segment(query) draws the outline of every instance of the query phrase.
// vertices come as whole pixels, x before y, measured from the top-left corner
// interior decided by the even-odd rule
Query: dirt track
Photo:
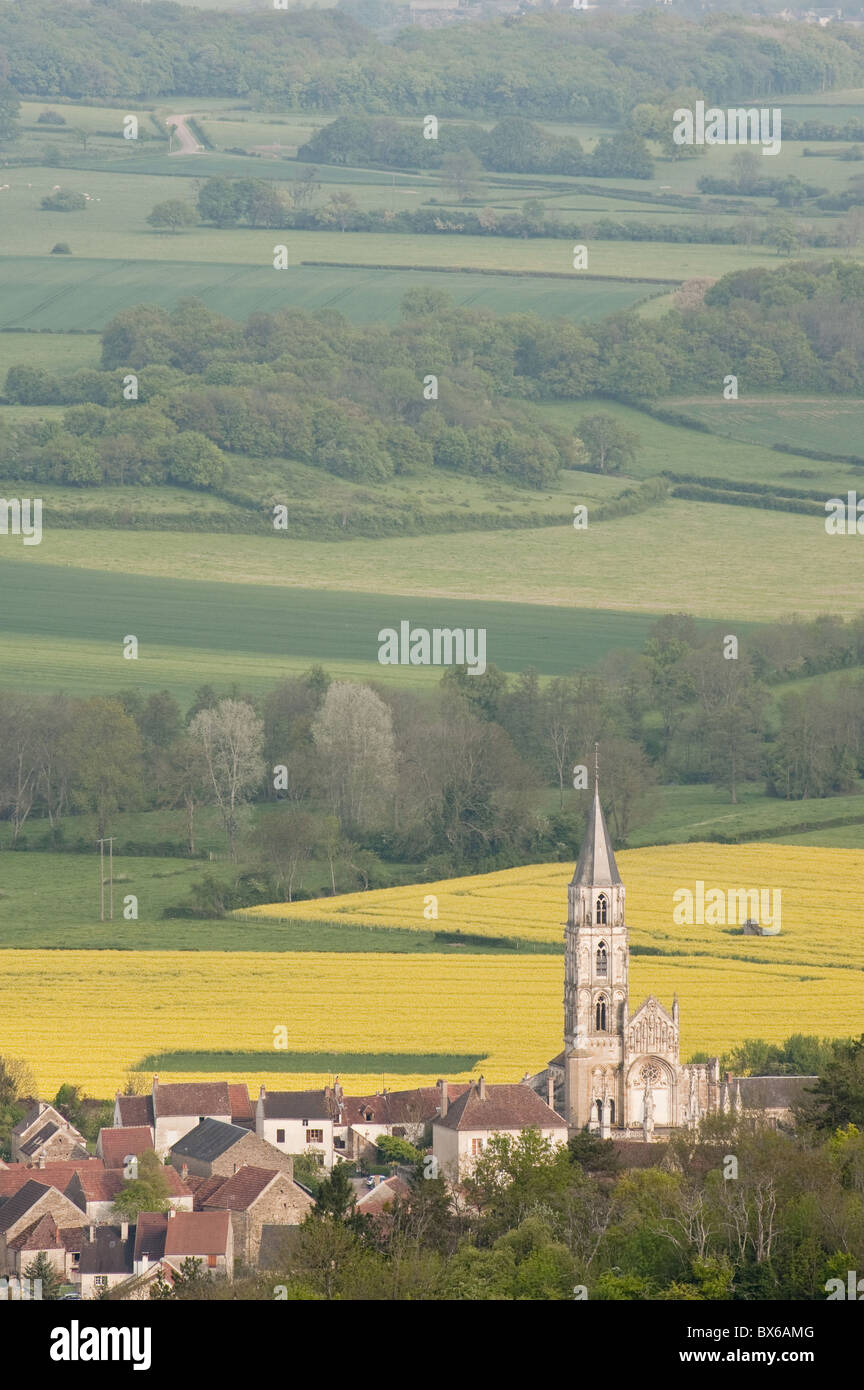
[[[174,115],[166,117],[166,127],[175,126],[174,136],[180,143],[180,148],[170,152],[175,155],[193,154],[203,152],[204,148],[196,139],[186,124],[189,117],[188,115]]]

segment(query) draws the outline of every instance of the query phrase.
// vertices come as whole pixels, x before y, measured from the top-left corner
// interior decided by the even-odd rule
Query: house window
[[[596,922],[598,925],[607,924],[608,899],[602,894],[597,898],[596,911]]]
[[[597,1000],[595,1006],[595,1031],[602,1032],[606,1032],[607,1022],[607,1003],[604,996],[600,996]]]
[[[209,1254],[207,1258],[208,1266],[209,1268],[213,1268],[217,1267],[217,1256],[214,1254]]]
[[[276,1130],[276,1144],[283,1144],[285,1141],[285,1134],[286,1132],[284,1128]]]
[[[404,1138],[406,1135],[406,1130],[404,1126],[394,1126],[392,1130],[393,1137],[400,1137]]]
[[[73,1252],[71,1255],[72,1263],[73,1267],[77,1267],[80,1261],[80,1253]]]
[[[605,942],[600,942],[597,948],[596,955],[596,974],[599,976],[606,976],[608,965],[607,947]]]
[[[473,1138],[471,1142],[471,1148],[472,1156],[476,1156],[482,1154],[484,1142],[482,1138]]]
[[[316,1129],[310,1128],[307,1129],[306,1140],[307,1143],[323,1143],[323,1129]]]
[[[93,1281],[95,1287],[107,1287],[108,1283],[108,1277],[105,1275],[95,1275]]]

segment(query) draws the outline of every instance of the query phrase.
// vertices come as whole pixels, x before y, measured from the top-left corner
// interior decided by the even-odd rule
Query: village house
[[[196,1193],[196,1209],[206,1212],[224,1211],[230,1214],[233,1231],[234,1256],[249,1266],[257,1266],[264,1226],[298,1226],[314,1205],[314,1198],[286,1173],[246,1165],[227,1178],[212,1177]]]
[[[80,1292],[82,1299],[98,1297],[105,1289],[114,1287],[130,1277],[133,1272],[134,1235],[125,1221],[118,1226],[101,1226],[89,1229],[87,1240],[82,1244],[78,1269],[80,1280]]]
[[[44,1102],[38,1102],[21,1121],[14,1126],[11,1133],[11,1155],[13,1163],[33,1165],[41,1160],[47,1162],[88,1157],[85,1137],[53,1106]]]
[[[377,1220],[385,1217],[390,1209],[397,1200],[406,1200],[411,1194],[409,1183],[397,1173],[388,1178],[376,1175],[374,1186],[361,1192],[357,1199],[356,1208],[358,1212]]]
[[[267,1091],[262,1083],[257,1104],[256,1119],[256,1134],[286,1154],[310,1153],[321,1167],[332,1169],[335,1149],[344,1145],[334,1146],[334,1128],[341,1126],[341,1088],[326,1086],[323,1090],[305,1091]]]
[[[25,1268],[41,1253],[45,1253],[61,1277],[67,1279],[76,1273],[84,1236],[82,1212],[69,1198],[55,1188],[31,1178],[0,1207],[0,1276],[23,1275]]]
[[[130,1157],[140,1158],[143,1153],[154,1148],[155,1139],[152,1127],[148,1125],[141,1125],[122,1128],[104,1128],[99,1131],[96,1146],[96,1153],[109,1169],[124,1168]]]
[[[569,1137],[566,1121],[546,1104],[529,1086],[523,1084],[489,1085],[481,1077],[450,1105],[443,1082],[441,1113],[432,1125],[433,1154],[443,1175],[452,1181],[466,1177],[494,1134],[502,1133],[517,1137],[525,1128],[533,1128],[554,1145],[564,1145]]]
[[[377,1141],[383,1135],[403,1138],[418,1146],[423,1144],[428,1126],[440,1114],[442,1080],[437,1085],[401,1091],[384,1090],[371,1096],[342,1098],[341,1126],[336,1126],[335,1139],[345,1138],[345,1158],[374,1160]],[[467,1089],[468,1083],[448,1085],[448,1099],[453,1102]]]
[[[207,1117],[249,1129],[254,1128],[254,1118],[246,1085],[222,1081],[162,1084],[155,1073],[150,1096],[121,1096],[119,1092],[115,1095],[114,1128],[149,1126],[153,1129],[155,1150],[162,1158],[174,1144]]]
[[[293,1178],[293,1158],[273,1144],[244,1128],[212,1119],[205,1119],[170,1149],[170,1163],[185,1178],[189,1176],[207,1178],[215,1175],[227,1177],[243,1167],[249,1165],[285,1172],[289,1179]]]
[[[16,1194],[26,1183],[34,1179],[46,1186],[52,1186],[63,1192],[75,1172],[91,1170],[103,1171],[103,1165],[99,1159],[89,1158],[85,1160],[47,1164],[40,1168],[28,1168],[23,1165],[14,1165],[0,1173],[0,1210],[5,1201]]]
[[[233,1233],[229,1211],[176,1212],[172,1210],[166,1213],[139,1213],[133,1257],[134,1275],[146,1274],[153,1266],[165,1262],[179,1272],[184,1259],[193,1258],[212,1274],[221,1274],[233,1279]]]

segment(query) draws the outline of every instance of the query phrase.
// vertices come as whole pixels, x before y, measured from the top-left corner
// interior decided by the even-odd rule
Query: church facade
[[[670,1010],[653,995],[631,1010],[629,991],[629,947],[625,905],[626,891],[617,867],[602,809],[596,775],[593,804],[577,867],[568,889],[568,912],[565,933],[564,1051],[548,1065],[547,1082],[572,1131],[587,1128],[603,1137],[649,1139],[656,1130],[696,1126],[701,1116],[712,1110],[736,1108],[740,1101],[728,1082],[720,1080],[719,1062],[682,1065],[679,1058],[679,1004],[674,997]]]

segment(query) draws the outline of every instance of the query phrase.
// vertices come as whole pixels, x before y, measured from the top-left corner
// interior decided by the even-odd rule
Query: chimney
[[[547,1103],[550,1109],[555,1109],[554,1084],[554,1080],[550,1072],[547,1076]]]
[[[174,1218],[176,1214],[175,1208],[173,1206],[168,1208],[167,1216],[169,1220]]]
[[[486,1091],[485,1078],[481,1075],[478,1081],[478,1093],[480,1101],[485,1101],[486,1097]]]
[[[95,1225],[91,1224],[88,1228],[88,1239],[92,1244],[95,1240]]]
[[[449,1101],[447,1083],[445,1079],[439,1079],[438,1084],[440,1095],[440,1115],[442,1119],[447,1116]]]
[[[121,1241],[125,1243],[127,1241],[129,1232],[129,1222],[124,1220],[121,1223],[120,1227]]]
[[[153,1077],[152,1089],[154,1094],[159,1084],[159,1078],[158,1074],[154,1074]]]
[[[41,1151],[38,1157],[37,1166],[40,1169],[44,1169],[46,1165],[46,1161],[44,1151]]]
[[[188,1164],[184,1161],[181,1168],[181,1179],[185,1182],[188,1176]]]
[[[264,1084],[262,1083],[259,1088],[259,1099],[263,1100],[266,1096],[266,1092]]]

